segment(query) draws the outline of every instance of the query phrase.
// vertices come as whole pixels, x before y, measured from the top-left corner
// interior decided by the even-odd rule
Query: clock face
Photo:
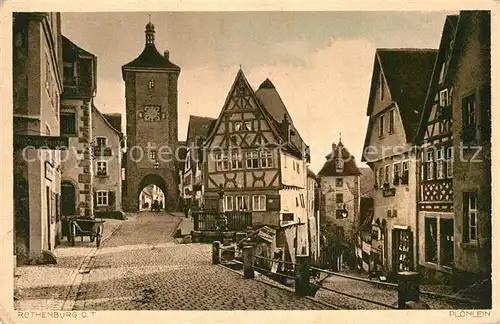
[[[144,113],[144,120],[147,121],[159,121],[160,119],[160,107],[158,106],[145,106]]]

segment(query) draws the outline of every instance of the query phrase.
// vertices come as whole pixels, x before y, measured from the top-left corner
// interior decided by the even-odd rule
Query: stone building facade
[[[462,11],[459,16],[453,51],[448,74],[453,88],[452,102],[453,130],[453,141],[454,151],[458,153],[454,158],[453,173],[453,189],[455,218],[454,229],[454,249],[453,272],[454,282],[457,287],[464,287],[476,284],[485,287],[490,291],[482,293],[491,305],[492,219],[491,174],[491,43],[491,17],[488,11]]]
[[[125,82],[127,151],[124,161],[125,169],[125,178],[123,191],[124,197],[123,206],[126,211],[134,211],[138,210],[140,192],[146,186],[154,184],[161,188],[166,197],[165,208],[174,209],[178,203],[178,175],[175,157],[178,136],[177,83],[181,68],[169,61],[169,52],[165,51],[162,56],[155,47],[155,31],[153,23],[148,23],[145,32],[146,40],[144,49],[140,55],[132,61],[122,66],[122,75]]]
[[[62,215],[67,216],[79,215],[93,217],[94,209],[92,197],[94,173],[92,166],[92,114],[92,107],[97,88],[97,59],[95,55],[79,47],[63,35],[63,82],[64,90],[61,100],[61,110],[60,114],[61,126],[61,135],[68,138],[69,150],[62,152],[63,167],[61,187]]]
[[[60,96],[63,90],[62,73],[62,42],[60,13],[41,13],[14,13],[13,18],[13,121],[14,147],[13,161],[14,193],[14,251],[18,264],[35,263],[43,261],[43,250],[53,250],[57,243],[57,234],[60,229],[60,192],[61,166],[60,151],[53,149],[42,149],[25,141],[26,137],[37,140],[45,137],[56,139],[60,136]]]
[[[122,211],[122,173],[123,135],[121,132],[121,115],[111,114],[102,114],[94,105],[92,110],[93,158],[94,177],[93,188],[93,200],[96,216]]]
[[[362,161],[367,163],[375,174],[375,189],[373,195],[374,210],[371,249],[372,271],[380,271],[391,277],[400,271],[415,270],[417,257],[416,173],[418,154],[413,148],[413,141],[419,121],[437,51],[430,49],[376,49],[367,113],[370,119],[365,139]]]

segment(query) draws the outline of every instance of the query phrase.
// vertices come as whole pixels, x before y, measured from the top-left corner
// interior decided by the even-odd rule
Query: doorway
[[[62,209],[61,211],[63,216],[71,216],[76,214],[76,191],[75,186],[70,182],[66,181],[61,183],[61,191]]]

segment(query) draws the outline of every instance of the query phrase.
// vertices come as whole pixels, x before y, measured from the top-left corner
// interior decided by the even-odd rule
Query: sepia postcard
[[[498,2],[391,2],[371,1],[299,4],[295,2],[136,2],[132,3],[48,1],[33,3],[5,0],[1,7],[1,82],[3,155],[2,292],[1,323],[104,322],[246,322],[312,323],[335,322],[439,322],[498,323],[498,226],[492,215],[498,211],[497,186],[499,72]]]

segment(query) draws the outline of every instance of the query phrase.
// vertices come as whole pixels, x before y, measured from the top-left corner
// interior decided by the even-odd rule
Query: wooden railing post
[[[419,302],[420,286],[419,279],[419,273],[410,271],[398,272],[398,309],[406,309],[406,303],[411,301],[414,302]]]
[[[221,245],[220,241],[214,241],[212,247],[212,263],[215,265],[220,264],[220,245]]]
[[[296,255],[295,278],[295,294],[300,297],[306,297],[309,293],[309,256],[305,255]]]
[[[253,257],[253,246],[249,245],[247,245],[243,247],[243,258],[244,274],[244,278],[246,279],[250,279],[254,278]]]

